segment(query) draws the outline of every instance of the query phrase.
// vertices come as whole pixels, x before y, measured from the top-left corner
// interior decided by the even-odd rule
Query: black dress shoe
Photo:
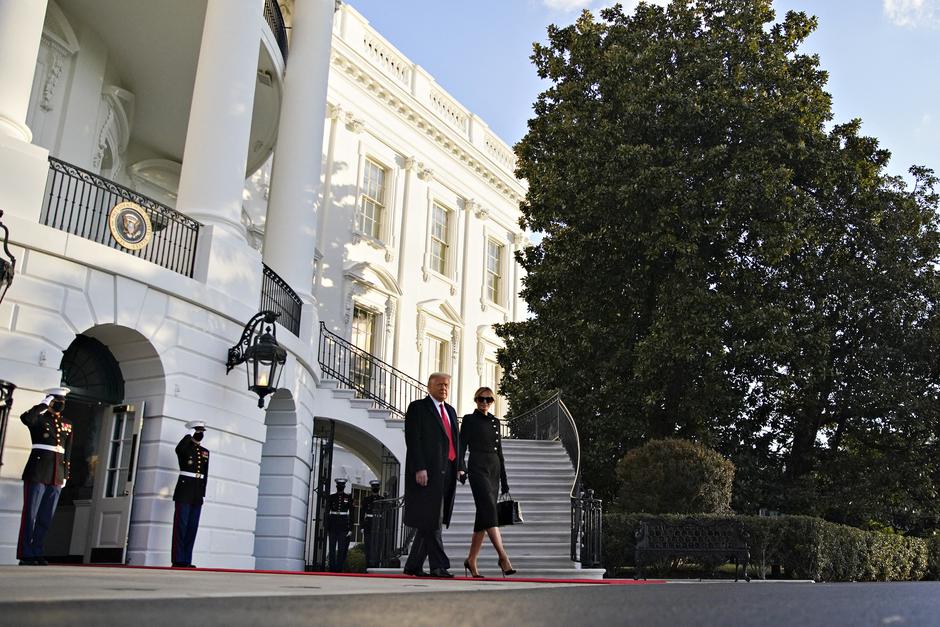
[[[413,570],[406,568],[403,570],[403,574],[416,577],[428,577],[432,575],[422,569]]]
[[[430,572],[430,576],[440,578],[452,578],[455,576],[445,569],[432,569]]]
[[[37,565],[36,561],[32,559],[21,559],[23,560],[19,560],[18,564],[20,565],[31,566]]]
[[[48,561],[44,558],[37,558],[34,562],[35,565],[44,566],[48,565]]]

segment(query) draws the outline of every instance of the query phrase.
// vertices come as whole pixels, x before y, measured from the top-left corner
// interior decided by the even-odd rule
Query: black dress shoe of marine
[[[38,558],[34,560],[34,565],[44,566],[48,565],[48,561],[44,558]]]
[[[414,570],[406,568],[403,570],[403,574],[416,577],[428,577],[431,575],[422,569]]]
[[[20,565],[31,566],[37,565],[37,564],[36,560],[30,559],[21,559],[23,560],[19,560],[18,564]]]
[[[452,578],[455,576],[446,569],[433,569],[429,572],[431,577],[444,578]]]

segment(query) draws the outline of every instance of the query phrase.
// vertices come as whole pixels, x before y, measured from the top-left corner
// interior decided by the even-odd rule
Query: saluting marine
[[[171,556],[173,567],[195,568],[192,562],[192,553],[206,490],[209,461],[209,450],[200,445],[205,433],[205,423],[201,421],[188,421],[185,426],[194,433],[184,435],[176,447],[176,451],[180,471],[173,497],[175,504]]]
[[[352,531],[350,517],[350,512],[352,501],[351,495],[345,492],[346,479],[339,478],[335,480],[336,486],[336,491],[328,497],[327,533],[328,537],[328,560],[330,572],[342,572],[351,538]]]
[[[366,561],[367,568],[371,568],[378,567],[378,556],[374,554],[376,551],[375,540],[372,536],[372,527],[374,519],[377,514],[375,506],[375,502],[383,498],[379,493],[380,481],[376,479],[370,480],[371,493],[363,498],[360,513],[360,527],[363,531]]]
[[[49,529],[62,489],[69,478],[73,430],[72,425],[62,414],[65,407],[65,396],[70,392],[69,388],[60,387],[46,390],[47,395],[42,402],[21,415],[21,421],[29,428],[32,444],[31,451],[22,475],[24,486],[23,509],[17,547],[17,556],[20,565],[47,565],[44,555],[44,540]]]

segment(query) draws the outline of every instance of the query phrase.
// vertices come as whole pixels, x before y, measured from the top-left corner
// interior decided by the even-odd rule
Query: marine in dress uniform
[[[352,532],[350,514],[352,499],[350,494],[345,492],[346,479],[335,479],[336,491],[328,497],[327,533],[328,537],[328,560],[330,572],[342,572],[346,558]]]
[[[370,482],[371,493],[363,498],[360,513],[360,527],[363,531],[366,561],[367,568],[371,568],[378,567],[378,556],[375,555],[376,544],[372,536],[372,526],[376,513],[374,503],[383,497],[379,494],[380,481],[375,479]]]
[[[206,490],[209,461],[209,450],[200,445],[205,433],[205,423],[201,421],[191,421],[186,423],[186,428],[194,432],[182,438],[175,449],[180,470],[173,498],[175,506],[171,555],[172,565],[176,567],[193,568],[192,553]]]
[[[17,547],[17,555],[20,565],[47,565],[44,555],[44,541],[53,517],[61,491],[69,477],[72,442],[72,425],[62,414],[65,407],[65,396],[70,392],[68,388],[60,387],[46,390],[47,395],[42,402],[21,415],[21,421],[29,428],[32,444],[32,449],[22,475],[24,487],[23,509]]]

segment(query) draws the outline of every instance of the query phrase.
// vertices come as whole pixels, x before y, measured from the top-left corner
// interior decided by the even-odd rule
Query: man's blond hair
[[[452,375],[448,373],[444,372],[436,372],[429,375],[427,385],[430,386],[433,380],[440,378],[452,379]]]

